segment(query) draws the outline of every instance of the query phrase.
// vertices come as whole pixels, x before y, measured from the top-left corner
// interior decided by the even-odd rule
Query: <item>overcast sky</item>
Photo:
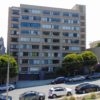
[[[71,8],[76,4],[81,4],[86,5],[86,45],[87,43],[86,47],[89,48],[89,43],[93,41],[100,40],[100,28],[99,30],[100,26],[100,3],[99,3],[100,1],[98,0],[2,0],[2,2],[0,4],[0,14],[1,12],[0,17],[0,37],[2,36],[4,38],[5,46],[6,48],[7,46],[6,47],[7,43],[7,39],[8,23],[8,8],[12,6],[16,6],[19,7],[21,3],[22,4],[37,5],[43,6],[54,7],[66,8],[70,9]]]

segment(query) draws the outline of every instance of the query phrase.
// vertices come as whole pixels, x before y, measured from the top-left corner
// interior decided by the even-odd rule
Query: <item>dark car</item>
[[[50,82],[52,83],[49,84],[54,84],[65,83],[66,82],[66,78],[64,77],[59,77],[57,78]]]
[[[30,91],[26,92],[20,95],[19,100],[25,100],[23,99],[27,100],[25,99],[30,100],[45,100],[45,95],[46,94],[35,91]]]
[[[4,95],[0,95],[0,100],[6,100],[7,97]],[[8,100],[12,100],[12,97],[10,96],[8,96]]]
[[[100,78],[100,73],[95,73],[91,75],[87,75],[86,79],[87,78],[88,79],[93,79]]]
[[[92,92],[100,91],[100,86],[93,84],[88,83],[85,83],[81,84],[75,87],[75,92],[80,94],[83,93],[81,94]]]

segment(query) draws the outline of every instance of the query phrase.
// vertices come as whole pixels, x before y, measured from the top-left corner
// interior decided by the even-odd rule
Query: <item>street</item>
[[[47,85],[32,87],[24,88],[20,89],[16,89],[12,91],[9,92],[9,95],[13,97],[11,98],[14,100],[19,100],[19,95],[27,91],[36,91],[45,93],[46,97],[46,99],[44,100],[59,100],[57,99],[48,99],[48,90],[53,87],[60,86],[73,89],[73,92],[75,87],[75,86],[81,83],[84,83],[82,82],[74,82],[72,83],[61,84],[53,85]],[[92,80],[88,81],[87,80],[83,82],[93,83],[94,84],[100,85],[100,79],[96,80]],[[4,94],[6,94],[5,92]]]

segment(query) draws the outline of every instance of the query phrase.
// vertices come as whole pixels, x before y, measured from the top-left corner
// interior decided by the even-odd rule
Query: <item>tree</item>
[[[96,47],[100,47],[100,43],[97,43]]]
[[[65,56],[63,61],[63,65],[65,68],[68,73],[69,71],[69,74],[76,74],[76,71],[77,73],[80,68],[81,68],[83,60],[81,55],[77,54],[69,54]]]
[[[16,76],[17,76],[18,72],[18,67],[16,62],[14,58],[10,56],[6,55],[1,55],[0,58],[0,79],[3,84],[6,80],[7,74],[8,60],[8,56],[9,58],[9,77],[12,78]]]
[[[97,58],[95,54],[93,52],[89,51],[83,51],[85,52],[81,53],[81,55],[83,59],[84,63],[83,61],[83,66],[89,69],[88,70],[91,74],[91,72],[93,68],[93,66],[97,64]]]

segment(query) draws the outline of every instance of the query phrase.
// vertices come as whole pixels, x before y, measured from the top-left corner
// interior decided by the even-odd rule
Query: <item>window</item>
[[[63,12],[63,16],[70,16],[70,13],[68,12]]]
[[[12,56],[18,56],[18,52],[13,51],[12,54]]]
[[[34,57],[38,57],[39,55],[39,53],[37,52],[32,52],[32,56]]]
[[[40,28],[40,23],[31,23],[25,22],[21,22],[21,27],[29,27]]]
[[[33,20],[38,21],[42,20],[41,19],[41,17],[39,16],[33,16]]]
[[[69,48],[69,46],[63,46],[63,50],[68,50]]]
[[[28,9],[23,9],[23,12],[28,13],[31,11]]]
[[[69,47],[69,50],[73,51],[77,51],[78,50],[79,52],[80,48],[81,47],[77,47],[73,46],[74,47]]]
[[[62,20],[59,18],[51,18],[51,22],[60,22]]]
[[[26,15],[22,15],[22,19],[27,20],[29,20],[29,16]]]
[[[51,28],[51,25],[42,25],[42,28],[49,29]]]
[[[11,42],[18,42],[18,39],[16,38],[11,38]]]
[[[23,56],[28,56],[28,52],[23,52]]]
[[[21,72],[25,73],[28,72],[28,67],[21,67]]]
[[[12,49],[17,49],[18,47],[18,45],[16,44],[11,44],[10,47]]]
[[[32,9],[32,13],[35,14],[41,14],[41,11],[40,10]]]
[[[45,14],[50,15],[50,11],[46,10],[45,10],[41,13]]]
[[[59,50],[61,48],[58,46],[52,46],[52,49],[55,50]]]
[[[18,34],[18,31],[16,30],[11,30],[11,32],[10,33],[14,35]]]
[[[54,53],[54,57],[58,57],[58,53]]]
[[[12,14],[17,15],[19,15],[19,10],[12,10]]]
[[[55,29],[59,29],[60,28],[59,25],[52,25],[52,28]]]
[[[53,32],[54,37],[55,36],[59,36],[60,32]]]
[[[17,24],[12,24],[11,27],[14,28],[19,28],[19,25]]]
[[[20,41],[25,42],[29,42],[30,40],[30,38],[20,38]]]
[[[17,17],[12,17],[11,20],[12,21],[18,22],[19,20],[19,18]]]
[[[71,30],[71,27],[69,26],[63,26],[62,29],[65,30]]]
[[[28,64],[28,59],[22,59],[22,64]]]
[[[50,35],[50,32],[48,31],[43,31],[43,35]]]
[[[79,17],[79,14],[77,13],[72,13],[72,17]]]
[[[50,46],[49,45],[46,45],[42,46],[42,49],[50,49]]]
[[[52,14],[55,15],[60,15],[60,12],[57,11],[53,11]]]
[[[70,24],[70,20],[67,19],[63,19],[63,22],[66,24]]]
[[[59,64],[59,60],[52,60],[53,64]]]
[[[30,30],[21,30],[21,34],[30,34]]]
[[[58,39],[53,39],[53,43],[59,43],[61,41]]]
[[[41,42],[41,38],[31,38],[31,42]]]
[[[44,57],[48,57],[48,53],[46,51],[44,54]]]
[[[68,32],[64,32],[63,35],[64,36],[68,37],[69,33]]]
[[[44,17],[43,16],[42,21],[47,22],[51,21],[50,20],[50,18],[46,17]]]
[[[39,49],[39,45],[32,45],[32,49]]]

